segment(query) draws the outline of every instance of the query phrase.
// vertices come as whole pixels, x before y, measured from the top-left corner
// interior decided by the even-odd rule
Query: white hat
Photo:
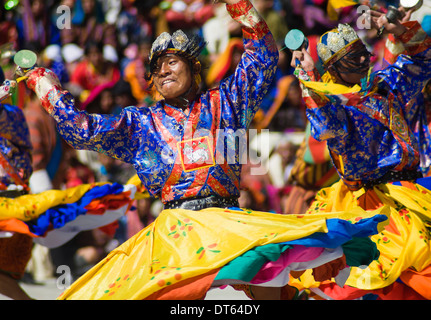
[[[72,43],[63,46],[62,51],[62,55],[66,63],[69,63],[74,62],[78,60],[83,57],[84,54],[84,50],[76,44]]]
[[[111,45],[104,45],[103,50],[103,55],[105,59],[109,61],[114,63],[118,62],[118,55],[115,48]]]
[[[60,60],[61,60],[62,56],[61,55],[61,48],[59,45],[53,44],[48,46],[47,46],[44,51],[44,55],[47,59],[55,61]]]

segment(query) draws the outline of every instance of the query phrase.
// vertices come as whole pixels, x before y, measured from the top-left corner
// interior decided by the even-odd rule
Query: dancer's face
[[[342,58],[334,64],[335,70],[335,75],[343,82],[350,85],[360,84],[362,79],[367,77],[370,66],[370,59],[371,55],[365,47],[363,46],[347,54]],[[334,70],[330,73],[334,74]]]
[[[168,54],[158,58],[153,74],[154,85],[159,93],[167,100],[176,98],[186,93],[190,89],[193,80],[190,63],[186,58],[173,54]]]

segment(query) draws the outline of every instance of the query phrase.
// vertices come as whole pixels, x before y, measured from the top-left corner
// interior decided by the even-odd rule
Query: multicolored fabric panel
[[[191,279],[206,277],[205,284],[201,283],[199,291],[193,293],[194,298],[201,298],[212,284],[220,269],[236,258],[255,248],[265,254],[269,254],[272,244],[281,244],[282,251],[296,244],[314,247],[338,247],[357,236],[366,237],[381,230],[386,220],[386,208],[370,211],[357,210],[336,213],[305,215],[281,215],[249,210],[210,208],[199,211],[181,210],[174,209],[162,211],[157,220],[109,254],[106,258],[75,282],[60,298],[65,299],[140,299],[166,297],[170,291],[173,299],[185,299],[190,294],[178,289],[188,284]],[[281,252],[274,251],[273,260]]]
[[[338,273],[344,269],[354,266],[360,267],[369,264],[379,256],[376,246],[369,238],[358,238],[354,237],[341,246],[333,248],[325,248],[312,246],[280,244],[271,244],[255,248],[238,257],[222,268],[214,279],[213,286],[219,286],[224,284],[241,283],[256,284],[270,286],[285,286],[289,281],[290,277],[290,271],[302,271],[315,268],[332,262],[342,257],[346,258],[346,265],[341,264]],[[340,276],[345,276],[345,271]],[[335,232],[335,228],[333,230],[329,232]]]
[[[301,276],[301,281],[294,280],[290,283],[299,289],[307,288],[311,289],[316,288],[315,293],[320,292],[323,298],[347,299],[360,297],[371,293],[383,299],[406,299],[413,298],[417,299],[430,298],[431,279],[429,271],[431,267],[431,245],[428,227],[431,220],[431,192],[429,188],[431,184],[431,178],[422,178],[413,183],[404,181],[391,184],[376,186],[366,194],[357,190],[355,194],[340,198],[333,195],[341,193],[345,195],[346,187],[338,183],[319,194],[316,202],[312,207],[314,212],[330,212],[333,208],[337,209],[341,205],[347,209],[352,209],[360,203],[364,208],[368,207],[374,209],[379,206],[386,206],[391,208],[389,223],[383,231],[371,237],[381,255],[366,268],[353,268],[344,288],[338,288],[329,282],[317,283],[310,274]]]
[[[135,196],[136,186],[132,185],[122,185],[115,183],[94,185],[81,185],[77,187],[64,190],[51,190],[36,194],[26,195],[12,199],[0,197],[0,234],[4,237],[10,236],[14,233],[26,234],[34,238],[34,241],[50,248],[59,246],[67,242],[80,232],[105,226],[113,223],[126,214]]]
[[[0,190],[5,190],[7,186],[12,184],[19,185],[28,184],[28,180],[33,171],[31,155],[32,146],[29,136],[29,132],[23,112],[19,107],[8,104],[0,104],[0,151],[3,156],[0,165]]]

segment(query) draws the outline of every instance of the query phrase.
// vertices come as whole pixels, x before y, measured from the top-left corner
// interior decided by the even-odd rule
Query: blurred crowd
[[[160,33],[181,29],[189,34],[200,33],[208,43],[202,57],[202,89],[211,88],[233,72],[244,51],[240,26],[226,13],[224,5],[212,0],[102,0],[2,0],[0,15],[0,32],[1,64],[6,78],[13,79],[15,67],[12,58],[14,52],[26,48],[37,53],[39,66],[48,67],[56,73],[63,86],[73,94],[78,107],[92,113],[117,113],[129,105],[150,106],[160,98],[145,79],[148,57],[152,42]],[[280,58],[276,76],[253,122],[249,137],[250,161],[244,165],[240,204],[251,209],[285,213],[302,212],[297,200],[292,202],[295,186],[300,184],[311,192],[304,197],[312,199],[314,189],[334,182],[336,175],[331,166],[329,158],[323,155],[325,149],[310,137],[300,87],[290,64],[291,54],[285,49],[284,38],[290,29],[301,29],[310,41],[309,50],[318,64],[315,45],[320,35],[343,22],[358,27],[358,4],[334,9],[331,5],[334,0],[253,0],[253,4],[265,19],[279,46]],[[24,110],[29,127],[33,148],[34,176],[29,183],[33,193],[51,189],[72,187],[79,184],[100,181],[118,182],[124,184],[136,174],[133,167],[94,152],[72,150],[59,137],[52,119],[45,113],[36,97],[22,85],[12,98],[14,103]],[[78,276],[116,246],[153,221],[163,207],[157,199],[140,199],[119,223],[115,233],[98,230],[83,232],[67,244],[49,251],[49,263],[43,259],[43,252],[29,266],[34,278],[41,280],[59,265],[73,266],[74,275]],[[373,54],[374,69],[378,69],[382,62],[384,39],[377,37],[375,31],[359,28],[358,32]],[[412,17],[421,22],[426,32],[431,33],[431,1],[425,0],[421,8]],[[385,9],[389,5],[398,6],[398,1],[373,1],[372,5]],[[252,174],[256,166],[264,166],[263,174]]]

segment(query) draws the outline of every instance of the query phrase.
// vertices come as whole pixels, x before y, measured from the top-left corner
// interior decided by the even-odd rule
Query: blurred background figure
[[[241,57],[245,50],[244,49],[243,43],[241,38],[231,38],[228,43],[226,48],[222,54],[218,56],[214,63],[210,67],[206,76],[206,83],[207,87],[211,88],[217,86],[221,80],[225,78],[230,76],[234,72],[236,67],[241,59]]]

